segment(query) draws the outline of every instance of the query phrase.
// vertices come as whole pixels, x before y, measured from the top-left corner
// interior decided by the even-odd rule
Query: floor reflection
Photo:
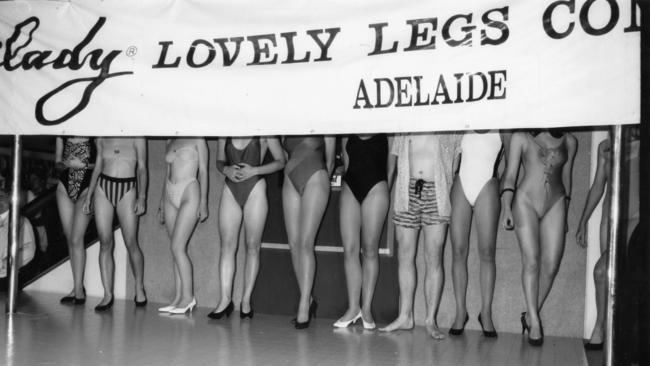
[[[0,350],[0,362],[7,366],[44,364],[67,365],[153,365],[212,364],[242,366],[253,365],[338,365],[355,366],[402,365],[586,365],[581,339],[547,337],[542,348],[529,347],[522,335],[500,333],[498,339],[485,339],[479,332],[467,331],[464,336],[438,341],[432,340],[420,326],[414,330],[389,333],[366,331],[360,326],[334,330],[329,319],[315,319],[311,328],[296,331],[287,317],[256,314],[254,319],[241,320],[236,312],[228,319],[210,320],[205,317],[209,309],[200,308],[191,315],[158,314],[156,304],[150,304],[146,309],[135,308],[132,301],[117,301],[111,311],[97,315],[90,306],[66,306],[58,304],[58,295],[30,293],[22,295],[21,314],[0,318],[0,325],[7,330],[0,337],[0,344],[6,344],[6,350]]]

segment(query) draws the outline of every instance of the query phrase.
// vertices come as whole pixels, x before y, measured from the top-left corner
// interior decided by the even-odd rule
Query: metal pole
[[[618,301],[616,288],[617,278],[617,258],[619,250],[619,242],[621,191],[622,131],[622,125],[615,125],[613,129],[611,156],[610,178],[611,190],[611,199],[609,217],[609,237],[608,242],[609,250],[607,275],[608,273],[608,285],[606,315],[606,322],[604,351],[605,355],[604,364],[608,366],[612,366],[616,365],[616,356],[618,352],[615,348],[615,329],[614,325],[617,317],[617,301]]]
[[[9,217],[8,254],[8,273],[9,277],[8,288],[8,295],[6,307],[6,312],[10,315],[16,312],[16,301],[18,290],[18,274],[20,265],[19,250],[20,241],[19,220],[20,194],[21,161],[22,149],[22,143],[20,135],[15,135],[12,153],[12,171],[11,194],[11,204]]]

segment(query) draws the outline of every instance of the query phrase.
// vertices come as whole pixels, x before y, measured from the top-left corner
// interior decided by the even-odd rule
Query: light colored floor
[[[89,298],[86,306],[65,306],[58,303],[59,295],[31,292],[21,294],[19,312],[12,317],[0,316],[0,348],[0,363],[7,366],[28,365],[259,365],[350,365],[354,366],[399,365],[572,365],[587,365],[581,339],[547,337],[542,348],[529,347],[522,335],[501,333],[496,340],[483,338],[479,332],[469,331],[463,336],[436,342],[430,339],[422,327],[390,334],[365,331],[360,327],[338,330],[331,328],[332,319],[316,319],[308,330],[294,330],[288,317],[256,314],[254,319],[241,321],[237,312],[228,319],[219,321],[209,320],[205,315],[212,309],[200,308],[190,316],[159,315],[156,311],[158,304],[150,304],[144,309],[135,308],[132,301],[117,301],[110,312],[98,314],[92,310],[99,299]]]

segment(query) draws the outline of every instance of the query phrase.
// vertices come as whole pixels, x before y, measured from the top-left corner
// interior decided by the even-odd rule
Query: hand
[[[256,175],[255,168],[246,163],[239,163],[238,166],[238,170],[236,174],[236,176],[241,180],[239,181],[244,181]]]
[[[86,167],[86,164],[79,159],[79,158],[75,156],[71,156],[68,160],[65,161],[65,165],[71,168],[77,169],[81,169]]]
[[[237,177],[237,174],[240,168],[235,165],[231,165],[233,166],[228,166],[224,167],[223,172],[225,176],[233,182],[237,183],[242,181]]]
[[[138,197],[135,203],[134,208],[134,213],[138,216],[143,215],[146,209],[146,205],[145,198],[143,197]]]
[[[91,208],[92,202],[92,198],[90,194],[87,194],[82,207],[82,212],[87,215],[91,214],[92,213]]]
[[[161,202],[159,206],[157,214],[159,223],[162,225],[166,224],[165,223],[164,206],[162,202]]]
[[[200,203],[197,213],[197,217],[201,222],[205,221],[208,217],[208,210],[207,205],[205,202],[201,202],[203,203]]]
[[[502,219],[502,224],[504,229],[507,230],[513,230],[514,228],[514,221],[512,211],[509,209],[505,209],[503,210]]]

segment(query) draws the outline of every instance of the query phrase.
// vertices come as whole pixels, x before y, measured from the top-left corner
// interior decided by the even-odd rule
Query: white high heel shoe
[[[358,319],[362,318],[362,314],[361,311],[352,319],[347,321],[343,321],[339,320],[334,323],[333,326],[336,328],[345,328],[352,324],[354,324]]]
[[[182,308],[178,307],[175,307],[170,310],[169,309],[169,313],[174,314],[184,314],[188,312],[188,311],[191,313],[197,303],[195,298],[193,298],[193,299],[187,306]]]
[[[361,319],[363,324],[363,328],[367,330],[372,330],[376,329],[376,325],[375,322],[366,322],[362,315],[363,314],[359,314],[361,315]]]
[[[175,308],[175,306],[173,305],[170,305],[166,306],[158,308],[158,312],[162,312],[162,313],[166,312],[170,312],[171,310]]]

